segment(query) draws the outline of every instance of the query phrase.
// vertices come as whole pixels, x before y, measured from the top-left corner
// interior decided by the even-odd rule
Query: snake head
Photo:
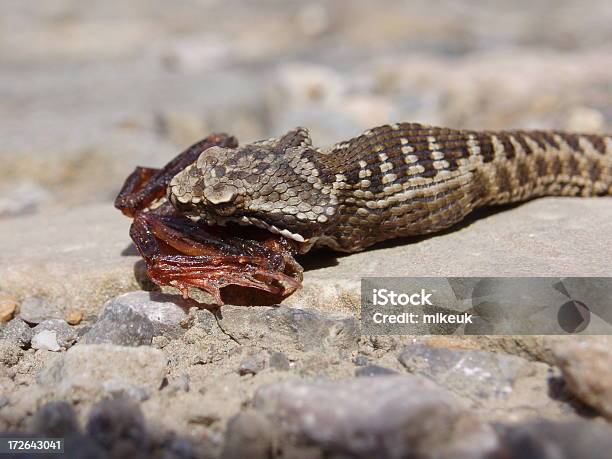
[[[252,143],[233,149],[214,146],[202,152],[197,161],[180,172],[171,181],[168,188],[169,200],[179,212],[195,220],[204,219],[207,224],[223,225],[230,222],[261,227],[302,244],[303,250],[308,250],[316,238],[323,236],[326,230],[335,225],[338,203],[331,177],[317,160],[318,152],[312,148],[308,131],[303,128],[296,128],[278,139],[270,139]]]

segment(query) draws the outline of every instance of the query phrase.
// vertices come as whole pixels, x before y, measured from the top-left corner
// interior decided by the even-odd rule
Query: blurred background
[[[244,142],[275,135],[297,125],[309,127],[317,146],[348,138],[369,127],[393,121],[412,121],[468,128],[555,128],[594,132],[612,130],[612,3],[608,0],[535,0],[352,1],[144,0],[120,1],[67,0],[2,0],[0,10],[0,219],[112,199],[135,165],[160,166],[191,143],[214,131],[230,132]]]

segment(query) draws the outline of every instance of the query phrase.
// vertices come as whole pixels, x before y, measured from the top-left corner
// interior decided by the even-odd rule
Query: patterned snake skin
[[[277,139],[269,139],[232,149],[213,147],[204,151],[196,162],[175,176],[168,187],[168,196],[175,207],[194,220],[204,219],[210,224],[237,223],[260,226],[298,242],[302,253],[322,244],[344,252],[355,252],[386,239],[437,232],[458,222],[474,209],[482,206],[516,202],[540,196],[591,196],[612,194],[612,137],[605,135],[587,135],[548,131],[517,131],[483,132],[432,127],[411,123],[400,123],[373,128],[354,138],[323,149],[313,147],[307,129],[298,128]]]

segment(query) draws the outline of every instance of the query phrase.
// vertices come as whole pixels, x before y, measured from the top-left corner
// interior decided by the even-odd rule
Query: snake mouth
[[[229,217],[214,215],[206,215],[205,220],[206,224],[211,226],[215,225],[222,226],[226,226],[227,223],[236,223],[242,226],[255,226],[299,243],[305,243],[306,239],[298,233],[291,232],[287,229],[279,228],[255,217],[249,217],[245,216],[239,217]],[[202,219],[201,217],[190,216],[188,217],[194,221],[198,221]]]

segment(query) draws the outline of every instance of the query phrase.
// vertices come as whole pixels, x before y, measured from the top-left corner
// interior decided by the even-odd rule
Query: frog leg
[[[168,215],[165,208],[160,215],[156,212],[138,212],[130,229],[130,235],[147,266],[147,271],[152,280],[159,285],[169,285],[179,289],[184,298],[188,298],[188,287],[195,287],[210,293],[218,304],[223,304],[220,289],[229,285],[236,285],[253,288],[284,297],[296,290],[300,286],[301,272],[295,273],[293,267],[285,265],[283,254],[267,249],[262,245],[263,254],[255,256],[196,225],[180,215]],[[189,231],[176,229],[171,226],[189,225]],[[288,273],[283,272],[287,267]]]

